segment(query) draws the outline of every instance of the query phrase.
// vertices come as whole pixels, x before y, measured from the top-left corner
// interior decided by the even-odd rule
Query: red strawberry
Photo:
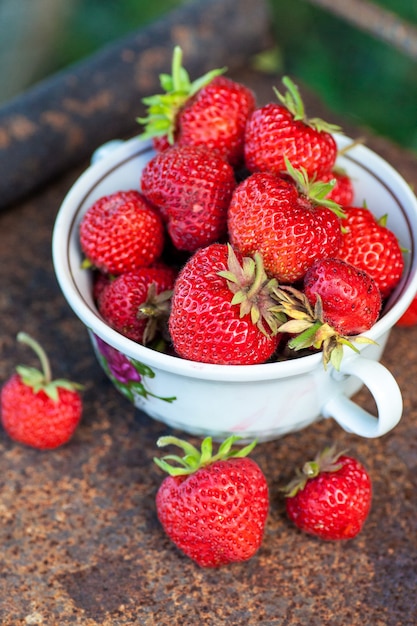
[[[4,429],[13,440],[38,449],[52,449],[67,443],[74,433],[80,421],[82,412],[82,401],[78,391],[82,386],[63,379],[52,380],[49,362],[45,353],[39,344],[25,333],[18,333],[18,340],[30,346],[37,354],[42,365],[42,372],[32,367],[17,366],[17,372],[6,382],[1,391],[1,419]]]
[[[323,315],[323,319],[342,335],[355,335],[367,331],[377,321],[381,308],[381,294],[376,282],[365,271],[361,270],[342,260],[328,258],[316,262],[307,272],[304,279],[304,292],[313,307],[320,296]]]
[[[342,223],[345,230],[350,230],[353,225],[355,231],[359,231],[362,227],[366,229],[368,225],[372,225],[376,222],[376,218],[370,210],[364,206],[360,207],[354,207],[351,205],[346,205],[343,210],[344,210],[345,216]]]
[[[164,74],[159,78],[166,93],[142,99],[148,106],[147,117],[139,118],[139,122],[145,125],[145,130],[141,137],[153,137],[156,149],[165,149],[167,144],[196,145],[204,145],[215,151],[234,166],[240,165],[243,160],[243,151],[245,128],[248,116],[255,109],[255,98],[253,92],[242,84],[219,75],[226,70],[214,70],[191,83],[188,74],[182,66],[182,51],[178,46],[174,49],[172,65],[172,76]]]
[[[318,455],[315,460],[305,464],[294,480],[286,489],[286,509],[288,516],[294,524],[304,532],[317,536],[325,540],[335,540],[352,539],[361,531],[370,511],[372,496],[372,487],[371,480],[366,470],[360,462],[353,458],[342,453],[337,455],[332,447]]]
[[[231,196],[236,185],[233,168],[214,152],[203,146],[175,146],[155,155],[147,164],[142,171],[141,185],[142,191],[148,200],[160,210],[167,223],[167,229],[175,247],[181,250],[191,252],[224,238],[227,232],[227,211]]]
[[[397,322],[397,326],[404,327],[409,327],[417,325],[417,296],[415,296],[409,306]]]
[[[169,473],[160,486],[156,496],[157,515],[167,535],[181,551],[202,567],[217,567],[231,563],[245,561],[253,557],[262,544],[269,507],[269,495],[267,481],[258,464],[247,456],[254,447],[254,443],[237,450],[231,448],[238,437],[232,436],[221,444],[217,453],[212,457],[212,442],[210,436],[203,440],[200,451],[190,444],[173,437],[163,437],[158,440],[158,446],[173,444],[179,446],[185,453],[184,457],[170,455],[160,459],[154,459],[158,466]],[[176,461],[176,466],[172,465],[167,461]]]
[[[333,169],[333,170],[323,174],[320,177],[320,181],[324,183],[328,183],[334,180],[335,182],[333,187],[326,197],[343,207],[349,206],[352,204],[354,197],[354,189],[352,181],[348,174],[341,170],[336,168]]]
[[[156,267],[143,268],[120,275],[108,283],[99,296],[98,303],[99,312],[110,326],[125,336],[139,343],[148,344],[155,338],[157,332],[168,319],[170,300],[176,274],[174,269],[161,264]]]
[[[284,95],[275,90],[280,103],[269,103],[255,110],[248,119],[245,136],[245,146],[244,150],[246,167],[252,172],[259,171],[271,171],[278,174],[286,171],[285,158],[289,160],[295,169],[305,168],[309,177],[315,176],[319,178],[333,168],[337,155],[337,145],[331,133],[340,130],[337,126],[328,124],[316,118],[308,120],[305,115],[304,106],[297,87],[288,77],[284,77],[282,81],[287,89]]]
[[[102,292],[109,283],[112,278],[107,274],[105,274],[98,270],[97,270],[92,273],[92,281],[93,283],[92,287],[93,301],[97,304]]]
[[[345,217],[342,221],[343,233],[342,246],[337,256],[357,267],[366,271],[372,276],[378,285],[383,298],[387,298],[398,283],[403,273],[404,265],[402,250],[394,233],[386,227],[386,216],[378,222],[370,211],[363,207],[344,207]]]
[[[82,250],[90,264],[103,272],[111,274],[118,274],[152,264],[162,253],[164,242],[164,227],[161,217],[142,195],[136,189],[127,191],[119,191],[99,199],[87,210],[80,224],[80,241]]]
[[[168,138],[165,134],[164,136],[157,136],[152,138],[153,147],[155,151],[160,152],[171,147],[172,144],[169,142]]]
[[[335,368],[339,369],[343,353],[343,344],[355,349],[349,338],[370,329],[379,317],[382,301],[379,289],[373,278],[365,272],[340,259],[326,258],[317,261],[308,269],[304,278],[304,292],[300,291],[291,286],[282,286],[273,290],[274,296],[279,304],[274,310],[287,316],[290,319],[279,327],[279,332],[293,335],[287,346],[297,351],[308,348],[322,349],[324,366],[330,361]],[[369,343],[372,341],[364,337],[355,337],[354,342]]]
[[[256,172],[239,184],[233,194],[228,213],[228,227],[230,240],[233,246],[244,255],[252,255],[258,251],[262,256],[266,271],[283,283],[291,283],[301,280],[307,270],[316,259],[334,256],[339,250],[342,239],[339,215],[343,215],[335,204],[324,199],[324,195],[329,192],[331,186],[309,184],[303,173],[292,170],[294,176],[299,178],[298,185],[292,180],[288,180],[271,172]]]
[[[217,152],[234,166],[239,166],[243,161],[245,128],[247,119],[255,107],[255,99],[253,93],[243,85],[225,77],[217,77],[190,99],[179,113],[177,120],[177,130],[176,140],[179,144],[188,145],[206,145]]]
[[[187,262],[180,272],[175,282],[169,324],[169,328],[174,347],[179,356],[195,361],[219,364],[252,364],[265,362],[271,357],[278,345],[278,335],[273,335],[275,319],[268,309],[274,304],[269,294],[271,284],[263,270],[261,259],[258,254],[255,260],[248,258],[242,260],[240,255],[236,256],[230,246],[223,244],[213,244],[196,252]],[[265,320],[267,328],[262,324]]]

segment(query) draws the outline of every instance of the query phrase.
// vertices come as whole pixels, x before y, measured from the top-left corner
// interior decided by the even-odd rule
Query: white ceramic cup
[[[377,344],[358,344],[359,354],[346,347],[339,373],[330,366],[325,370],[319,353],[282,362],[244,366],[203,364],[160,353],[133,342],[109,327],[100,316],[93,302],[90,273],[81,268],[82,257],[78,237],[79,222],[86,211],[98,197],[123,189],[140,189],[141,169],[153,154],[151,144],[135,138],[126,142],[113,142],[95,154],[91,165],[78,179],[65,197],[57,217],[53,234],[53,261],[58,282],[69,304],[88,330],[99,361],[117,388],[141,410],[172,427],[197,436],[210,436],[219,439],[233,433],[247,439],[267,440],[298,430],[323,417],[335,419],[345,430],[367,438],[379,437],[394,428],[401,418],[403,407],[401,392],[394,377],[380,361],[390,330],[406,309],[417,291],[417,200],[404,179],[385,161],[365,146],[356,146],[339,159],[338,164],[347,170],[354,182],[356,206],[364,202],[377,217],[388,214],[387,226],[396,233],[402,247],[406,249],[404,275],[385,307],[382,317],[365,335]],[[365,384],[375,400],[376,414],[371,414],[350,399]],[[347,146],[352,140],[343,136],[336,136],[339,147]]]

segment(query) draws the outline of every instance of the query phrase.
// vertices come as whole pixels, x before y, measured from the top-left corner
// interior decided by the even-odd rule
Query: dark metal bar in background
[[[96,147],[113,138],[123,138],[135,133],[137,115],[143,114],[142,98],[160,91],[159,74],[170,70],[173,45],[179,44],[183,48],[184,64],[192,78],[212,68],[226,66],[231,70],[246,65],[250,57],[271,45],[270,23],[266,1],[260,0],[197,0],[176,10],[154,23],[107,47],[80,63],[43,81],[0,108],[0,209],[9,206],[58,175],[87,159]]]
[[[308,0],[309,3],[325,9],[355,26],[371,34],[380,40],[384,41],[394,47],[407,56],[414,60],[417,60],[417,28],[413,25],[402,19],[394,13],[384,8],[366,0]]]

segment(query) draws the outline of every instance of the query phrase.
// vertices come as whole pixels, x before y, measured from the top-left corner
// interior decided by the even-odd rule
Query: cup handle
[[[393,429],[401,419],[403,408],[403,403],[401,391],[395,379],[388,369],[379,362],[360,356],[342,361],[339,373],[335,371],[331,375],[337,379],[341,380],[347,375],[353,375],[363,382],[372,394],[376,404],[377,416],[373,415],[345,396],[342,392],[332,396],[322,409],[322,416],[334,418],[344,430],[366,438],[376,438],[381,436]]]

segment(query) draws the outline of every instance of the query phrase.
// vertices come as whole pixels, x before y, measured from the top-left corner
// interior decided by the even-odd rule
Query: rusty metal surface
[[[55,376],[66,376],[86,383],[84,418],[71,443],[55,451],[40,452],[12,443],[0,429],[0,541],[2,548],[0,587],[0,623],[4,626],[39,624],[50,626],[157,626],[201,624],[243,626],[416,626],[417,482],[417,362],[413,346],[417,341],[417,329],[394,329],[382,359],[397,378],[404,396],[404,416],[395,430],[379,440],[365,440],[344,432],[329,419],[272,442],[259,444],[253,455],[265,472],[271,490],[271,505],[264,542],[257,555],[248,562],[214,571],[200,569],[178,552],[165,536],[156,517],[154,498],[162,476],[152,461],[157,437],[172,431],[133,408],[110,384],[95,360],[86,331],[64,301],[55,280],[51,258],[51,235],[56,212],[67,190],[84,168],[78,165],[0,215],[0,319],[0,381],[4,383],[17,363],[31,361],[26,349],[16,346],[15,333],[24,329],[40,341],[49,352]],[[360,536],[347,543],[326,543],[299,533],[286,519],[280,487],[287,482],[295,467],[330,442],[347,449],[365,463],[375,484],[372,511]],[[367,135],[367,142],[403,174],[417,189],[417,158],[380,139]],[[261,102],[270,100],[275,77],[261,76],[244,67],[235,69],[234,77],[254,88]],[[341,124],[310,93],[306,104],[308,112]],[[372,411],[372,400],[362,391],[357,399]],[[347,133],[357,137],[357,129],[344,127]]]
[[[185,66],[193,78],[210,69],[227,65],[231,70],[244,64],[250,56],[265,48],[270,43],[267,4],[262,0],[255,3],[250,0],[195,0],[148,26],[107,47],[88,59],[44,81],[0,108],[0,209],[22,199],[26,194],[88,157],[92,148],[114,138],[119,138],[140,130],[135,121],[137,116],[143,114],[141,98],[160,91],[158,75],[169,70],[173,46],[178,43],[183,49]]]

